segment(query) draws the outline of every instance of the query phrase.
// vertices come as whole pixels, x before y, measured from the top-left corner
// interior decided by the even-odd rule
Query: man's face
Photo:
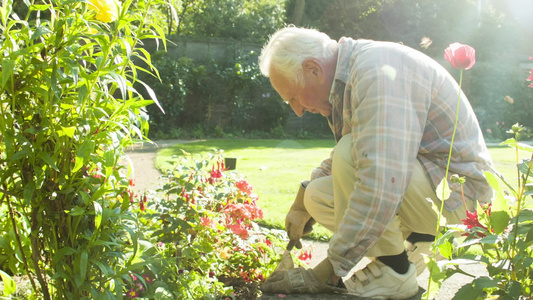
[[[296,114],[301,117],[307,111],[315,114],[319,113],[326,117],[331,115],[331,105],[329,102],[329,95],[330,87],[328,87],[322,77],[323,73],[322,71],[317,69],[316,65],[312,64],[306,69],[304,61],[303,86],[295,86],[289,83],[289,81],[275,69],[271,69],[270,76],[270,80],[273,87],[278,93],[284,101],[288,103]]]

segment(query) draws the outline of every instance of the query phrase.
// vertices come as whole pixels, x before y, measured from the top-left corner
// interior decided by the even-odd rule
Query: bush
[[[173,129],[179,128],[183,129],[181,138],[189,138],[220,137],[226,134],[242,135],[254,131],[270,132],[274,128],[285,125],[289,111],[289,107],[283,104],[279,99],[276,92],[272,89],[268,80],[260,74],[257,63],[257,54],[252,52],[233,59],[228,58],[223,61],[196,62],[186,57],[175,59],[161,53],[154,55],[154,64],[159,71],[162,81],[151,78],[142,79],[151,85],[157,93],[160,102],[165,111],[165,115],[155,106],[148,107],[151,129],[151,137],[164,136],[177,138],[171,135]]]
[[[274,269],[281,258],[286,238],[285,232],[260,228],[255,221],[262,219],[262,210],[256,205],[257,195],[253,193],[253,187],[239,174],[225,169],[223,158],[220,154],[208,154],[208,158],[194,159],[187,155],[176,161],[173,167],[162,180],[163,186],[153,198],[139,212],[139,217],[143,225],[143,231],[155,247],[158,256],[156,260],[147,266],[151,274],[155,274],[154,285],[150,291],[157,287],[175,299],[202,299],[210,297],[232,296],[238,299],[254,299],[259,293],[258,286]],[[155,295],[137,289],[139,295],[151,298]]]

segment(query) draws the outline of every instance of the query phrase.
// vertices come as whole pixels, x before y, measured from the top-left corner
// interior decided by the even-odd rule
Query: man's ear
[[[304,74],[304,76],[309,76],[309,77],[319,81],[321,83],[325,80],[324,71],[322,64],[316,59],[312,58],[308,58],[303,61],[302,66]]]

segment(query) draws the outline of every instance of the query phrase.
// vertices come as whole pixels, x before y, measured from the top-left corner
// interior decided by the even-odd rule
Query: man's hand
[[[301,249],[302,245],[300,241],[300,238],[305,235],[310,233],[312,231],[312,227],[316,222],[307,211],[305,208],[303,201],[305,191],[308,181],[303,181],[301,184],[295,200],[288,213],[285,220],[286,228],[289,238],[292,244],[296,246],[296,248]]]
[[[261,291],[268,293],[282,293],[286,294],[295,293],[343,293],[348,292],[344,288],[331,285],[324,283],[320,283],[314,274],[312,269],[297,268],[273,273],[261,286]]]
[[[292,293],[343,293],[347,292],[345,288],[342,284],[342,280],[336,280],[332,283],[331,279],[334,275],[332,266],[327,258],[313,269],[309,269],[299,268],[280,271],[275,271],[265,282],[261,287],[261,291],[269,293],[283,293],[287,294]]]

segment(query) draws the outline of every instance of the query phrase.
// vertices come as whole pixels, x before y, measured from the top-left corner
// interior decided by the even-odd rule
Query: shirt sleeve
[[[349,84],[351,88],[350,94],[343,97],[350,97],[350,106],[351,114],[352,136],[352,154],[356,169],[356,180],[347,209],[338,229],[331,238],[328,256],[338,276],[345,276],[377,241],[397,213],[410,180],[417,155],[431,98],[429,79],[419,71],[421,66],[410,66],[398,55],[388,55],[380,52],[376,55],[364,58],[354,66]]]
[[[331,175],[331,167],[333,151],[332,151],[329,158],[326,159],[322,161],[320,165],[314,169],[313,170],[311,174],[311,180],[313,180],[322,177]]]

